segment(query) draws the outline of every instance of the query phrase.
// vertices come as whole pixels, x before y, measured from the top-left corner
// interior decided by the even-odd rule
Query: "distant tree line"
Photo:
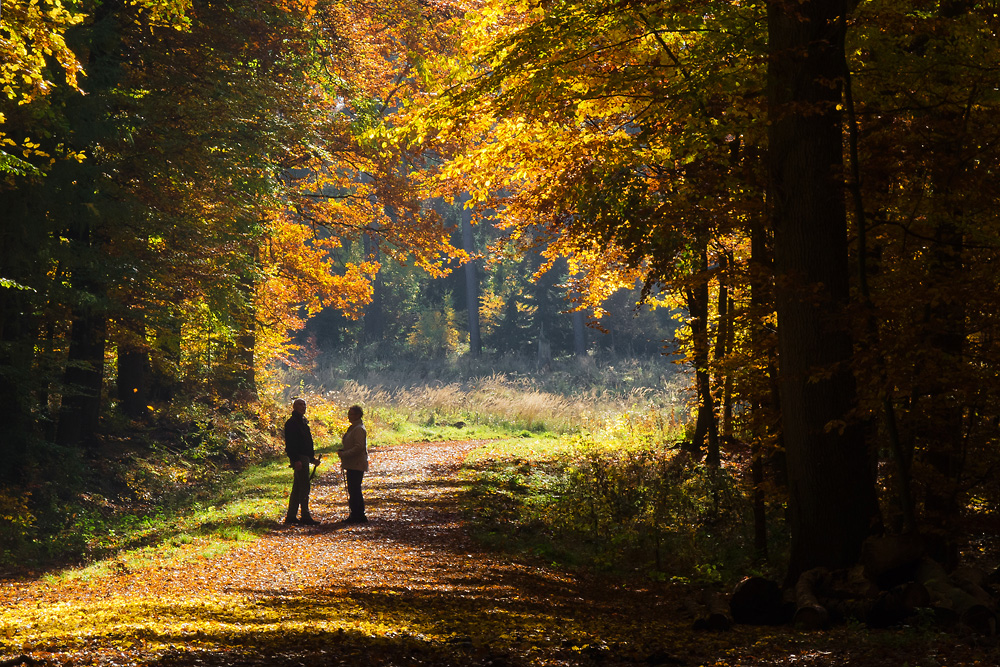
[[[460,266],[456,261],[452,273],[436,278],[415,267],[393,262],[383,263],[373,284],[372,301],[363,307],[360,318],[350,317],[334,307],[315,314],[295,337],[300,344],[310,340],[323,352],[335,352],[349,348],[362,348],[379,355],[408,354],[420,357],[486,356],[492,358],[511,356],[534,361],[540,367],[558,357],[600,355],[651,357],[678,352],[673,338],[680,325],[675,308],[638,305],[641,285],[617,291],[602,303],[603,313],[599,318],[577,306],[568,290],[569,277],[564,260],[536,276],[545,260],[537,251],[495,256],[488,251],[499,235],[490,225],[474,225],[469,249],[483,257]],[[442,216],[460,234],[461,206],[438,205]],[[473,325],[478,331],[479,345],[478,355],[473,345]],[[454,238],[453,244],[461,247],[461,238]],[[469,310],[476,314],[470,325]]]

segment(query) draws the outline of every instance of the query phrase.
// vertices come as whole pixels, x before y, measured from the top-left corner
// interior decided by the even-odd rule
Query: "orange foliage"
[[[371,300],[373,279],[379,268],[378,262],[347,263],[343,273],[337,274],[328,250],[340,246],[340,239],[317,240],[314,228],[296,222],[286,213],[277,215],[271,224],[261,252],[260,271],[262,276],[257,289],[258,320],[263,326],[258,330],[256,358],[261,367],[289,351],[289,335],[305,326],[305,318],[328,306],[336,307],[351,317],[358,317],[363,307]]]

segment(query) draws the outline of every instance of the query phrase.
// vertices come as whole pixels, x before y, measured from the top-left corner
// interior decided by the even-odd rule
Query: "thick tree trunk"
[[[137,346],[128,346],[123,343],[119,343],[117,357],[117,377],[116,381],[121,412],[126,416],[133,419],[139,419],[145,416],[148,410],[150,378],[150,362],[148,349]]]
[[[79,308],[74,313],[68,360],[64,378],[64,390],[57,428],[56,439],[59,444],[73,446],[82,444],[88,446],[93,445],[93,437],[97,430],[100,416],[107,328],[107,316],[101,308]]]
[[[874,470],[860,422],[849,414],[855,405],[856,390],[851,369],[852,343],[843,312],[849,296],[847,242],[840,113],[840,87],[834,84],[842,77],[846,0],[807,0],[796,4],[780,0],[768,4],[770,58],[768,75],[769,129],[769,167],[774,228],[782,425],[788,465],[791,545],[788,579],[793,583],[801,573],[818,566],[838,568],[854,564],[877,516]]]
[[[31,250],[42,241],[35,236],[40,228],[29,223],[33,217],[21,192],[7,192],[0,195],[0,278],[14,282],[13,286],[0,284],[0,404],[3,410],[3,427],[0,441],[0,485],[20,482],[26,469],[35,424],[33,420],[29,379],[33,376],[32,361],[36,342],[32,335],[31,319],[33,291],[25,289],[33,270]]]
[[[0,287],[0,403],[3,407],[4,419],[3,434],[0,438],[0,460],[3,464],[0,468],[0,485],[18,482],[23,471],[33,428],[28,395],[23,381],[31,374],[31,351],[33,347],[23,314],[27,300],[26,296],[13,288]]]

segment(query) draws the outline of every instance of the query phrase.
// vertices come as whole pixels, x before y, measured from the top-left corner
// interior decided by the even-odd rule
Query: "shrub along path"
[[[458,471],[464,456],[481,442],[410,444],[375,450],[365,485],[371,523],[348,526],[334,522],[345,514],[346,492],[337,471],[328,466],[314,479],[313,512],[324,524],[318,527],[278,527],[255,541],[240,543],[222,554],[207,557],[194,543],[137,564],[123,561],[98,575],[0,583],[0,664],[207,665],[692,665],[997,665],[995,643],[904,629],[874,632],[851,626],[824,633],[798,633],[790,629],[738,627],[724,633],[693,632],[680,604],[680,587],[629,584],[482,551],[463,531],[457,504],[462,483]]]

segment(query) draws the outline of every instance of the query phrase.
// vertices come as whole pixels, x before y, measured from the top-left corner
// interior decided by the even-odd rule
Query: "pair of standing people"
[[[293,412],[284,427],[285,449],[293,469],[293,483],[289,498],[289,503],[284,524],[318,525],[318,521],[312,518],[308,505],[311,482],[309,464],[318,465],[320,461],[315,455],[311,431],[305,418],[306,402],[302,399],[296,399],[293,403]],[[350,514],[345,523],[367,523],[361,485],[364,473],[368,469],[367,438],[363,420],[363,409],[355,404],[348,411],[349,427],[342,438],[342,448],[337,452],[347,480]]]

